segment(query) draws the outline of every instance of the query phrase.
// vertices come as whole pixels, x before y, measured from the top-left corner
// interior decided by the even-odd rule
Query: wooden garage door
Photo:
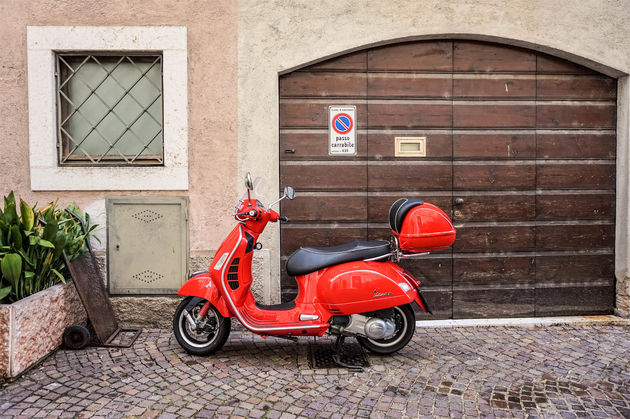
[[[453,218],[459,235],[452,249],[401,264],[424,282],[424,290],[437,318],[498,317],[612,312],[614,301],[614,259],[616,80],[563,60],[525,49],[473,41],[450,40],[405,43],[358,52],[302,69],[280,77],[280,183],[294,185],[299,197],[281,208],[293,221],[281,227],[282,262],[301,245],[333,245],[356,239],[386,239],[391,235],[387,222],[388,207],[399,197],[418,197],[442,207]],[[353,105],[357,106],[358,153],[351,157],[332,157],[327,155],[327,113],[329,105]],[[427,157],[406,158],[394,157],[394,137],[426,137]],[[296,283],[284,273],[282,281],[284,301],[295,295]]]

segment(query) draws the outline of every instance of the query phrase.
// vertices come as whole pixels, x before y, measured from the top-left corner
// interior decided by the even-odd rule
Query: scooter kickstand
[[[359,372],[363,372],[363,367],[356,365],[352,365],[345,363],[341,361],[341,356],[343,349],[343,344],[345,340],[345,336],[341,335],[338,335],[335,344],[335,353],[331,356],[335,364],[343,368],[346,368],[352,371]]]

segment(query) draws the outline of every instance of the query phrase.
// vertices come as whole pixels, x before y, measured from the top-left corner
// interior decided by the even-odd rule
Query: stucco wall
[[[190,199],[190,248],[192,254],[208,255],[215,248],[232,226],[230,215],[238,192],[233,189],[236,172],[236,124],[230,116],[236,114],[236,48],[225,46],[236,45],[236,3],[230,0],[204,1],[151,0],[131,2],[123,0],[102,1],[4,0],[0,2],[0,37],[2,44],[0,53],[0,194],[6,194],[11,189],[28,201],[42,203],[60,198],[60,206],[74,201],[95,214],[104,231],[104,198],[108,196],[135,195],[188,195]],[[189,191],[119,192],[30,192],[29,166],[27,87],[26,26],[159,26],[163,25],[186,26],[188,35]]]
[[[270,179],[269,185],[276,186],[279,180],[278,137],[278,75],[311,63],[365,47],[404,40],[431,38],[457,38],[484,39],[537,49],[581,63],[615,77],[630,72],[630,29],[627,24],[630,14],[630,1],[582,0],[563,1],[529,0],[498,1],[484,0],[465,1],[456,0],[394,1],[333,0],[284,2],[280,0],[240,0],[238,11],[238,89],[239,181],[245,171],[266,174]],[[622,282],[628,275],[627,254],[617,254],[617,276]],[[279,260],[278,228],[270,232],[271,260]],[[627,230],[627,206],[619,207],[617,218],[617,233]],[[628,141],[628,131],[620,127],[618,141],[623,144]],[[618,171],[627,172],[626,160],[619,162]],[[627,176],[617,176],[624,182],[617,188],[627,188]],[[273,266],[272,279],[279,268],[277,262]],[[270,188],[267,194],[278,193]]]
[[[104,211],[103,198],[112,195],[132,195],[141,193],[67,192],[31,192],[29,187],[26,34],[26,25],[167,25],[186,26],[188,34],[189,160],[189,192],[145,192],[141,194],[171,195],[186,194],[190,197],[190,246],[192,255],[204,256],[217,246],[232,225],[230,215],[234,202],[243,190],[242,177],[247,170],[267,178],[266,203],[277,195],[279,176],[278,151],[278,74],[329,57],[373,45],[408,39],[456,37],[494,40],[538,49],[585,64],[613,76],[630,72],[630,0],[545,1],[449,0],[401,1],[326,0],[319,1],[243,0],[237,2],[228,0],[179,2],[174,0],[108,1],[3,0],[0,4],[0,39],[4,40],[0,53],[0,194],[13,189],[27,200],[43,202],[61,197],[60,205],[73,201],[96,213]],[[617,235],[617,276],[622,283],[628,275],[627,251],[628,205],[618,206]],[[277,226],[272,226],[261,239],[270,251],[271,283],[267,284],[268,295],[278,295],[279,237]],[[628,187],[627,162],[620,158],[618,172],[618,193]],[[628,140],[627,118],[620,118],[618,142],[621,148]],[[626,100],[620,108],[629,107]]]

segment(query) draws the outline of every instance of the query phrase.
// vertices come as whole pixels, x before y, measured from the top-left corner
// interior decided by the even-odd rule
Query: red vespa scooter
[[[300,336],[322,336],[325,332],[337,336],[335,361],[343,367],[354,368],[341,362],[339,358],[345,336],[355,337],[363,347],[376,354],[391,354],[403,348],[412,338],[415,328],[413,305],[417,304],[424,312],[430,312],[420,292],[420,282],[396,264],[399,259],[421,255],[450,247],[456,238],[452,221],[437,207],[418,199],[399,199],[390,208],[389,219],[393,234],[392,241],[355,241],[335,247],[302,247],[291,255],[286,264],[287,272],[296,278],[299,288],[295,301],[274,305],[263,305],[256,302],[250,289],[253,281],[251,270],[253,251],[261,246],[256,242],[268,222],[290,221],[270,208],[283,199],[294,199],[295,195],[293,188],[286,186],[283,197],[266,209],[260,201],[251,198],[250,192],[254,188],[249,172],[246,178],[247,198],[240,201],[234,214],[238,223],[218,249],[208,271],[195,273],[177,293],[186,297],[176,310],[173,321],[174,333],[179,344],[188,352],[195,355],[208,355],[220,349],[229,337],[232,316],[251,332],[264,336],[277,336],[295,340]]]

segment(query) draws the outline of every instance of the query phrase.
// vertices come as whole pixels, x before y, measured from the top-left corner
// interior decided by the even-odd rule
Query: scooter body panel
[[[333,313],[346,315],[362,313],[385,309],[410,303],[419,298],[416,290],[418,283],[411,280],[408,276],[404,275],[404,270],[390,261],[379,262],[353,261],[334,266],[318,271],[316,277],[316,301]]]
[[[224,299],[213,282],[209,272],[203,272],[191,277],[180,289],[177,294],[187,296],[200,297],[210,302],[214,306],[215,306],[223,317],[232,317],[232,313],[228,308]]]

